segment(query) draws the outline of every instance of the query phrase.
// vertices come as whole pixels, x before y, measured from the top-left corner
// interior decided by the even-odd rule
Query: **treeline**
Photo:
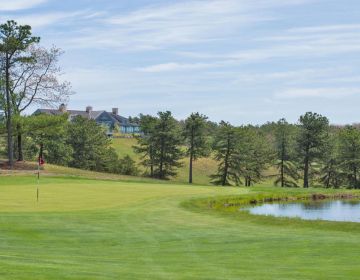
[[[275,185],[286,187],[302,187],[318,186],[338,188],[343,187],[360,188],[359,176],[360,160],[360,131],[358,127],[352,126],[330,126],[327,118],[316,113],[309,112],[300,117],[298,123],[290,124],[284,119],[259,126],[234,126],[227,122],[216,124],[208,121],[206,116],[196,113],[192,114],[184,121],[177,122],[172,116],[170,112],[161,112],[156,116],[141,115],[138,120],[143,134],[138,140],[138,145],[134,147],[135,151],[141,155],[141,164],[146,168],[148,176],[161,179],[166,179],[176,175],[176,169],[180,167],[184,156],[189,159],[189,183],[193,182],[193,162],[200,157],[213,157],[218,163],[217,172],[211,176],[211,182],[216,185],[228,186],[233,185],[240,185],[249,186],[264,180],[273,180]]]
[[[133,159],[128,156],[120,158],[116,152],[111,146],[111,139],[106,134],[106,129],[99,125],[94,121],[79,116],[74,118],[70,122],[68,114],[56,116],[42,114],[38,115],[14,118],[15,123],[20,123],[22,129],[21,134],[23,137],[21,144],[21,148],[23,152],[23,158],[32,161],[37,161],[40,155],[48,163],[64,166],[96,171],[128,175],[138,175],[138,170]],[[18,155],[19,146],[16,137],[13,142],[13,150],[14,156]],[[0,131],[4,135],[5,129],[3,124]]]
[[[42,114],[34,116],[19,116],[13,120],[21,127],[21,132],[14,130],[14,135],[21,133],[22,137],[21,146],[24,158],[28,160],[37,160],[40,150],[48,163],[96,171],[130,175],[142,175],[167,180],[177,175],[178,168],[182,167],[185,158],[189,163],[189,184],[198,174],[193,174],[193,167],[197,159],[207,157],[214,158],[218,164],[217,171],[210,179],[212,184],[224,186],[237,185],[250,186],[265,180],[274,182],[275,185],[283,187],[295,187],[360,188],[359,172],[360,168],[360,129],[356,126],[331,126],[327,118],[318,114],[309,112],[301,116],[296,124],[290,124],[284,119],[259,126],[235,126],[223,121],[219,123],[210,122],[206,116],[195,112],[183,121],[177,121],[170,112],[159,112],[157,116],[141,115],[137,118],[142,132],[137,138],[137,144],[133,147],[141,160],[137,163],[127,155],[121,159],[111,145],[112,139],[107,136],[105,129],[94,121],[78,116],[69,121],[69,116],[65,114],[57,116]],[[13,154],[17,155],[20,146],[15,136],[13,143]],[[4,123],[0,127],[0,134],[6,135],[6,127]]]

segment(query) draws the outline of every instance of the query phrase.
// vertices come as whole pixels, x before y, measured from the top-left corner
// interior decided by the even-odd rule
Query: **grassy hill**
[[[214,159],[208,158],[203,158],[194,162],[194,183],[202,185],[210,185],[210,180],[209,176],[215,173],[217,169],[217,165]],[[132,138],[118,138],[113,140],[112,145],[121,157],[128,155],[132,157],[135,161],[139,162],[139,155],[135,153],[132,148],[137,143],[136,139]],[[186,157],[183,161],[184,166],[178,170],[178,175],[171,180],[174,181],[184,183],[188,182],[189,163]]]
[[[35,195],[37,186],[35,176],[24,175],[0,176],[0,256],[0,279],[283,279],[357,279],[360,272],[357,257],[360,247],[360,224],[311,221],[301,221],[297,219],[280,219],[251,215],[245,212],[238,216],[239,211],[224,213],[206,208],[202,209],[192,208],[192,201],[210,197],[215,201],[224,196],[246,196],[259,195],[264,192],[276,194],[280,192],[284,194],[320,192],[318,189],[286,189],[266,187],[239,188],[227,187],[191,186],[175,184],[161,184],[157,182],[131,182],[87,179],[71,176],[61,177],[59,172],[58,177],[45,176],[40,183],[40,202],[36,203]],[[322,190],[329,193],[335,190]]]

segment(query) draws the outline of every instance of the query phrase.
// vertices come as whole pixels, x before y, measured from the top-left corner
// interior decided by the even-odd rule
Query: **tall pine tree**
[[[140,129],[142,133],[141,135],[137,136],[137,145],[133,146],[135,153],[141,154],[141,163],[146,169],[150,169],[150,177],[154,177],[154,163],[155,151],[154,144],[155,126],[158,122],[158,118],[148,115],[140,115],[139,124],[140,122]]]
[[[207,139],[206,130],[206,124],[207,117],[198,113],[192,113],[185,121],[185,125],[183,133],[186,141],[187,149],[186,153],[189,158],[189,183],[191,184],[193,181],[193,162],[199,158],[202,157],[208,156],[209,152],[209,147]]]
[[[298,154],[302,161],[303,167],[303,187],[308,189],[310,178],[310,172],[311,164],[316,160],[320,160],[323,155],[323,153],[328,135],[329,126],[329,122],[327,118],[317,113],[308,112],[304,115],[299,118],[300,126],[299,124],[300,129],[299,134],[297,138],[297,148]]]
[[[154,177],[161,179],[169,179],[169,177],[175,176],[177,173],[176,168],[182,167],[182,163],[180,161],[184,155],[181,149],[182,141],[181,133],[179,125],[177,121],[172,116],[170,110],[165,112],[158,112],[158,120],[154,127],[153,134],[151,138],[151,143],[153,151]]]
[[[352,126],[349,126],[340,132],[339,139],[340,139],[339,154],[341,164],[347,176],[348,181],[351,187],[356,188],[360,188],[359,172],[360,170],[360,130]]]
[[[218,169],[216,174],[211,175],[212,183],[216,185],[228,186],[234,183],[238,186],[241,182],[238,172],[237,144],[238,134],[237,136],[236,128],[226,122],[222,121],[219,126],[214,141],[213,149],[215,152],[215,159],[219,162]]]
[[[296,165],[292,159],[291,152],[293,145],[294,132],[293,126],[288,123],[285,119],[280,119],[276,124],[275,131],[274,135],[275,135],[276,162],[276,166],[279,173],[274,183],[275,185],[279,185],[282,187],[297,187],[297,181],[299,178],[299,176]]]

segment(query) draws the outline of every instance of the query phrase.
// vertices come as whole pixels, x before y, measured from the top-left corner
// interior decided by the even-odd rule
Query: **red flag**
[[[40,156],[39,157],[38,162],[40,166],[44,165],[45,163],[44,159]]]

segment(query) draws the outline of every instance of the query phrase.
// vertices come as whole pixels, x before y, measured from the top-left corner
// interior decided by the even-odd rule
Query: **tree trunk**
[[[17,148],[18,156],[17,160],[19,161],[23,161],[24,160],[23,153],[22,137],[21,128],[20,124],[17,124]]]
[[[190,156],[189,171],[189,183],[192,184],[193,182],[193,156],[191,151]]]
[[[153,178],[154,176],[154,170],[153,155],[153,150],[151,144],[150,147],[150,152],[149,150],[150,154],[149,152],[150,156],[150,177]]]
[[[6,115],[7,119],[6,120],[7,138],[8,158],[10,169],[13,169],[14,158],[13,151],[13,137],[12,132],[13,134],[12,121],[12,116],[10,90],[10,72],[9,74],[10,66],[9,56],[10,55],[6,54],[5,69],[5,82],[6,104]]]
[[[326,188],[329,188],[330,186],[331,172],[328,172],[326,183]]]
[[[304,182],[303,186],[304,188],[308,188],[309,186],[309,162],[308,155],[305,156],[304,167]]]
[[[230,136],[228,136],[227,141],[227,148],[224,165],[224,172],[222,180],[222,186],[225,186],[226,184],[226,182],[228,174],[229,161],[230,149]]]
[[[193,165],[194,149],[194,128],[192,127],[191,139],[190,148],[190,154],[189,171],[189,183],[192,184],[193,182]]]
[[[40,164],[40,160],[43,159],[43,148],[44,146],[42,142],[40,145],[38,160],[38,164]]]
[[[159,177],[160,179],[164,179],[163,168],[164,152],[164,139],[161,139],[161,149],[160,158],[159,173]]]
[[[353,182],[354,180],[353,187],[356,189],[358,187],[357,184],[357,169],[354,165],[353,170]]]
[[[281,159],[281,187],[284,187],[284,167],[285,151],[285,141],[283,138],[282,142]]]
[[[251,178],[250,177],[246,177],[245,181],[245,185],[246,187],[250,187],[251,185]]]

